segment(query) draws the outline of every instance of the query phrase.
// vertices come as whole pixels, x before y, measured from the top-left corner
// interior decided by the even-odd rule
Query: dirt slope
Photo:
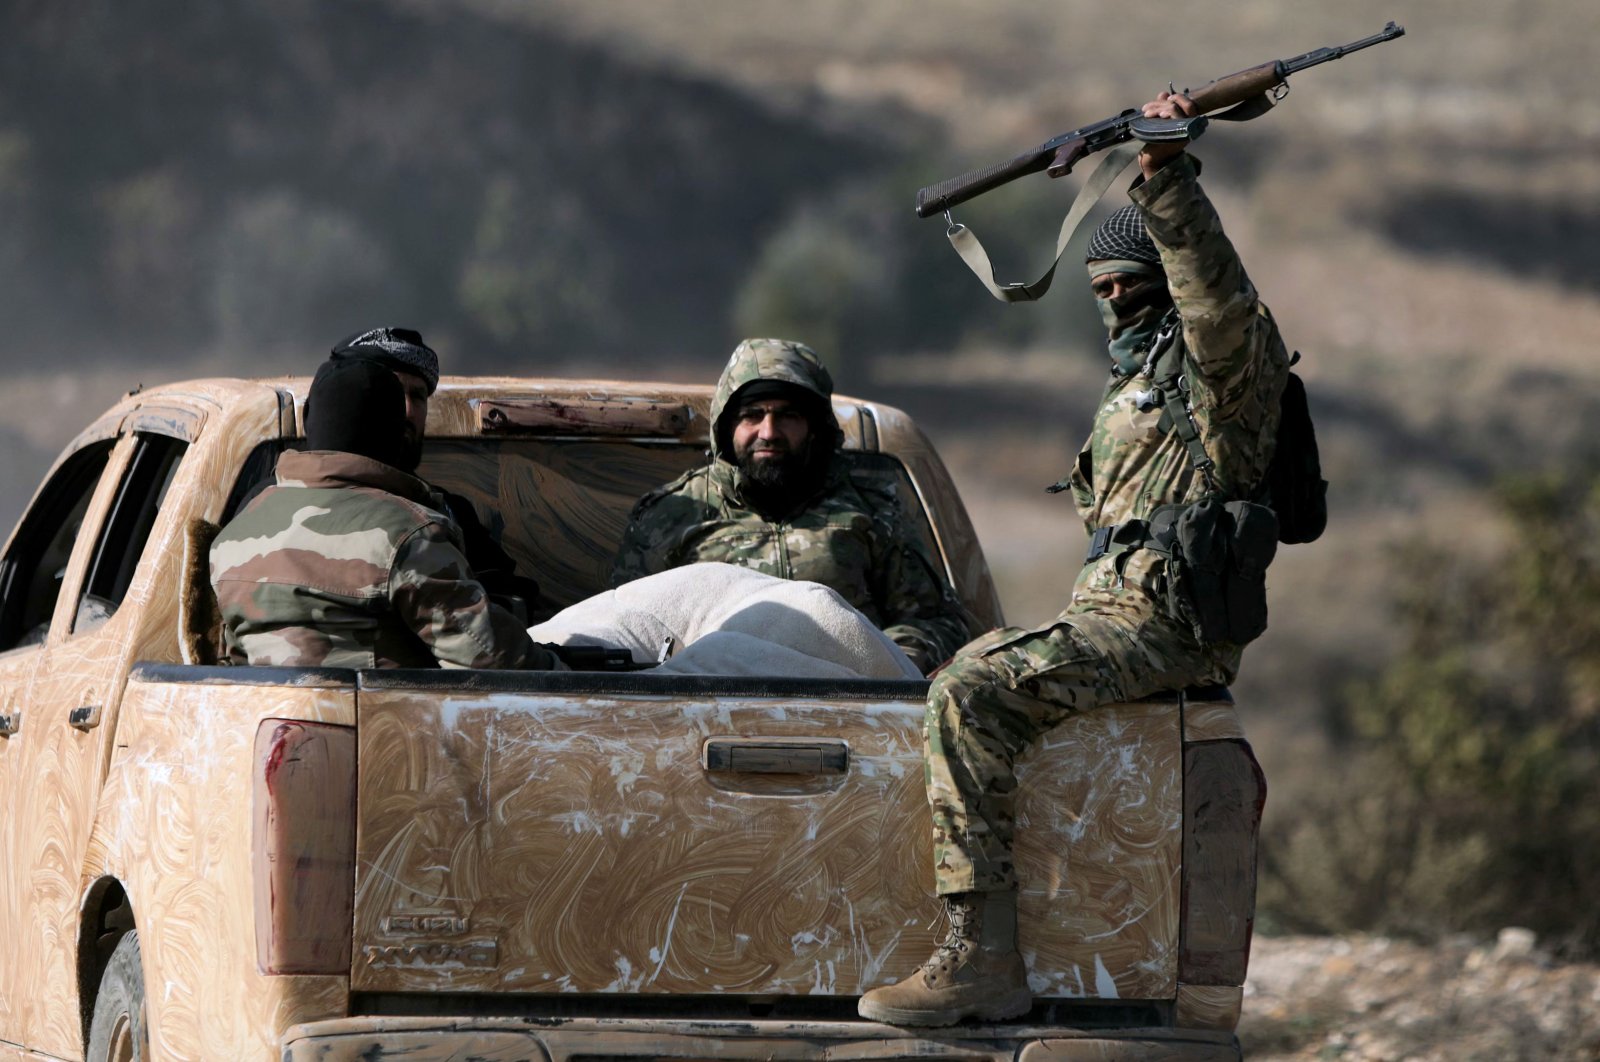
[[[1249,1062],[1401,1062],[1505,1062],[1600,1059],[1600,966],[1553,963],[1522,930],[1504,930],[1497,943],[1485,946],[1459,940],[1428,948],[1384,938],[1256,938],[1239,1036]]]

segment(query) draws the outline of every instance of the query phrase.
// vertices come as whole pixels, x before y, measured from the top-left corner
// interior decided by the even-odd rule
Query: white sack
[[[666,636],[674,639],[675,655],[660,671],[683,674],[914,679],[922,676],[903,651],[864,616],[831,589],[820,584],[785,580],[729,564],[702,562],[631,582],[577,603],[528,631],[533,640],[563,645],[586,645],[628,649],[639,663],[654,663]]]
[[[735,631],[711,631],[655,669],[654,673],[765,677],[779,676],[827,679],[852,679],[866,677],[900,678],[899,674],[867,676],[835,662],[813,656],[777,643]]]

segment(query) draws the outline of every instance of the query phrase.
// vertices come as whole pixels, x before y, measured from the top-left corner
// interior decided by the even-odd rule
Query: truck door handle
[[[83,706],[72,710],[67,718],[70,726],[85,731],[95,728],[100,723],[101,707],[97,706]]]
[[[848,771],[849,747],[845,741],[836,739],[713,737],[705,741],[702,752],[702,765],[705,771],[774,774],[844,774]]]
[[[22,717],[20,712],[0,714],[0,737],[8,738],[20,731]]]

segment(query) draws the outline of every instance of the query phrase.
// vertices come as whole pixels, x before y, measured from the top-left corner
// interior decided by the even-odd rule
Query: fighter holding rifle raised
[[[1294,71],[1401,33],[1393,24],[1376,38],[1235,74],[1193,94],[1164,91],[1143,107],[1059,138],[1010,163],[923,190],[918,213],[937,211],[1021,174],[1059,166],[1063,171],[1089,152],[1143,135],[1131,204],[1112,213],[1089,240],[1086,258],[1091,289],[1107,327],[1110,376],[1087,442],[1055,491],[1069,490],[1092,538],[1068,604],[1054,621],[1038,629],[1000,628],[966,645],[937,675],[929,691],[924,748],[936,887],[949,915],[949,932],[924,965],[897,984],[873,989],[859,1001],[862,1017],[895,1024],[945,1025],[969,1016],[999,1021],[1027,1013],[1033,999],[1017,937],[1018,879],[1012,856],[1017,759],[1048,731],[1071,715],[1165,691],[1231,684],[1245,646],[1266,627],[1265,571],[1280,542],[1309,541],[1322,525],[1281,502],[1273,467],[1278,441],[1291,360],[1277,329],[1197,180],[1200,167],[1185,150],[1203,111],[1259,96]],[[1006,302],[1036,297],[1042,286],[990,286]],[[1319,492],[1310,508],[1325,517]]]

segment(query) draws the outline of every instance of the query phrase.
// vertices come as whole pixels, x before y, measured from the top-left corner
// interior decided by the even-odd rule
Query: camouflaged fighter
[[[409,472],[421,457],[421,436],[408,437],[403,387],[390,368],[367,361],[335,358],[319,367],[307,404],[307,450],[284,453],[277,461],[276,481],[254,498],[221,530],[211,548],[210,569],[229,660],[264,666],[519,668],[537,670],[561,666],[550,651],[531,642],[522,623],[492,601],[466,559],[464,538],[443,497]]]
[[[888,633],[925,673],[944,660],[973,635],[968,618],[918,541],[909,517],[894,493],[852,473],[850,463],[836,453],[842,435],[830,406],[832,378],[814,350],[802,344],[778,339],[746,339],[737,346],[720,377],[710,412],[713,444],[708,463],[645,495],[633,509],[613,570],[613,586],[694,562],[723,561],[783,578],[816,582],[830,587]]]
[[[1236,677],[1243,647],[1266,626],[1265,571],[1276,549],[1280,525],[1264,494],[1290,361],[1272,316],[1263,304],[1197,181],[1199,168],[1180,140],[1145,144],[1130,204],[1111,214],[1090,240],[1086,255],[1090,284],[1109,334],[1110,375],[1088,441],[1057,490],[1070,489],[1092,540],[1068,605],[1052,623],[1036,629],[1002,628],[972,642],[942,671],[930,688],[925,749],[934,877],[951,928],[924,964],[896,985],[872,990],[861,999],[861,1016],[906,1025],[947,1025],[969,1016],[997,1021],[1028,1013],[1037,989],[1024,958],[1017,889],[1028,880],[1012,859],[1022,818],[1015,804],[1017,759],[1065,720],[1170,690],[1221,688]],[[1143,109],[1145,116],[1172,121],[1194,114],[1192,102],[1165,91]]]
[[[361,1059],[909,1059],[943,1055],[993,1061],[1239,1059],[1235,1038],[1252,910],[1259,779],[1230,702],[1168,696],[1074,716],[1018,765],[1020,939],[1035,1008],[1011,1023],[970,1023],[929,1034],[858,1019],[858,996],[904,975],[935,946],[921,749],[927,683],[544,671],[219,665],[220,624],[206,593],[209,538],[285,453],[304,447],[305,379],[195,381],[141,390],[94,419],[53,465],[0,559],[0,1060]],[[420,478],[463,497],[555,609],[603,591],[632,506],[642,493],[704,462],[713,389],[630,382],[444,378],[429,403]],[[895,497],[933,570],[986,628],[1002,622],[982,553],[941,461],[903,412],[838,395],[831,402],[851,476]]]

